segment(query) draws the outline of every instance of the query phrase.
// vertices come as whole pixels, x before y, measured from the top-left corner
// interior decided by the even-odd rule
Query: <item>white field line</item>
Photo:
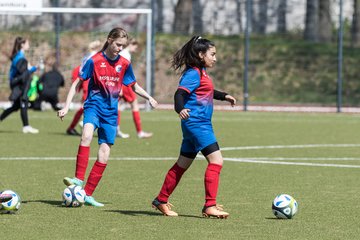
[[[74,157],[0,157],[0,161],[3,160],[55,160],[53,161],[62,160],[76,160],[76,159],[75,155]],[[109,160],[121,160],[119,161],[126,160],[177,160],[177,158],[175,157],[110,157]],[[94,160],[97,158],[93,157],[95,158],[90,158],[90,160]]]
[[[284,145],[264,146],[253,146],[233,147],[227,147],[221,148],[222,151],[241,150],[263,149],[290,149],[309,148],[325,148],[330,147],[334,148],[351,147],[360,147],[360,144],[311,144],[307,145]]]
[[[281,165],[288,165],[307,166],[326,167],[346,168],[360,168],[360,165],[355,165],[335,164],[329,164],[311,163],[293,162],[273,161],[264,161],[254,160],[242,158],[224,158],[224,160],[237,162],[250,163],[268,164]]]
[[[353,168],[360,168],[360,165],[331,164],[312,163],[294,162],[283,162],[287,160],[302,161],[320,161],[318,160],[327,161],[359,161],[360,158],[351,158],[347,157],[341,158],[330,158],[332,157],[324,158],[319,157],[317,158],[289,158],[279,157],[269,158],[262,157],[258,158],[224,158],[224,160],[229,161],[249,163],[271,164],[284,165],[314,166],[323,167]],[[293,149],[300,148],[311,148],[334,147],[359,147],[360,144],[312,144],[308,145],[286,145],[264,146],[255,146],[233,147],[226,147],[221,149],[222,151],[239,150],[264,149],[270,149],[293,148]],[[68,160],[75,160],[75,157],[0,157],[0,161],[3,160]],[[110,160],[176,160],[176,157],[110,157]],[[200,158],[205,158],[200,154],[197,156]],[[95,158],[90,158],[91,160],[95,160]]]

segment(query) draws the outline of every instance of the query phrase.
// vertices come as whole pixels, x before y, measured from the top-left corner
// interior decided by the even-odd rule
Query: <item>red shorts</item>
[[[123,98],[125,102],[129,102],[129,103],[133,102],[136,98],[136,94],[134,92],[131,87],[123,85],[122,88],[122,98]]]

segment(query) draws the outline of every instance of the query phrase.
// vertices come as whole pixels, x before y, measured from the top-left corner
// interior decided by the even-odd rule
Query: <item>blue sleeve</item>
[[[94,63],[91,57],[90,60],[89,58],[81,68],[79,72],[79,77],[84,80],[86,80],[92,77],[94,68]]]
[[[198,72],[194,69],[188,69],[182,76],[180,80],[179,87],[177,88],[183,89],[189,93],[193,92],[196,89],[200,86],[200,77]]]
[[[35,73],[33,72],[37,71],[37,67],[35,66],[33,66],[29,69],[30,73]]]
[[[131,85],[132,83],[136,82],[136,79],[133,71],[132,66],[130,63],[128,67],[126,70],[123,80],[123,84],[127,86]]]

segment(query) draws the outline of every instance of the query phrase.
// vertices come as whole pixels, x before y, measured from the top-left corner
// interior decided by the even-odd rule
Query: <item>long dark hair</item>
[[[199,56],[199,52],[205,53],[210,47],[214,47],[215,45],[214,43],[207,39],[202,38],[199,36],[194,36],[179,50],[174,54],[171,64],[171,67],[176,71],[181,71],[181,69],[183,74],[184,70],[185,72],[187,67],[196,67],[200,69],[204,67],[204,63],[200,57]]]
[[[126,31],[126,30],[122,29],[124,28],[116,27],[118,28],[113,28],[109,33],[107,37],[107,40],[110,38],[113,39],[121,38],[125,38],[128,39],[128,35]],[[106,48],[107,48],[109,44],[108,41],[107,41],[106,41],[103,46],[101,50],[102,51],[106,50]]]
[[[16,37],[16,39],[15,39],[12,52],[10,56],[10,60],[12,61],[15,56],[21,49],[21,45],[25,43],[28,40],[22,37]]]

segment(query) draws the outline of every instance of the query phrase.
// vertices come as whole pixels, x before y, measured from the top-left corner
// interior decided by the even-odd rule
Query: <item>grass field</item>
[[[105,204],[104,208],[83,207],[79,208],[66,208],[61,206],[61,193],[65,187],[62,182],[63,176],[73,176],[79,138],[65,135],[65,130],[71,119],[73,112],[62,122],[57,119],[54,112],[30,112],[30,123],[41,130],[39,135],[23,135],[18,112],[0,124],[0,189],[11,189],[17,191],[22,198],[22,206],[19,212],[13,215],[0,215],[0,239],[210,239],[358,239],[360,234],[359,221],[360,129],[359,116],[342,114],[247,113],[241,112],[216,112],[213,119],[214,129],[226,160],[221,176],[218,200],[231,215],[227,220],[207,219],[200,217],[204,197],[203,178],[206,163],[200,156],[186,174],[170,199],[180,216],[176,218],[164,217],[151,208],[151,202],[158,193],[167,170],[172,166],[178,154],[181,137],[178,118],[173,111],[155,111],[142,114],[144,130],[154,131],[154,137],[146,140],[136,138],[130,112],[124,111],[122,119],[122,130],[132,135],[130,139],[118,139],[112,149],[109,165],[94,197]],[[299,202],[299,211],[293,220],[276,220],[271,211],[271,202],[278,193],[289,193]],[[98,140],[94,139],[91,152],[92,157],[96,156]]]

